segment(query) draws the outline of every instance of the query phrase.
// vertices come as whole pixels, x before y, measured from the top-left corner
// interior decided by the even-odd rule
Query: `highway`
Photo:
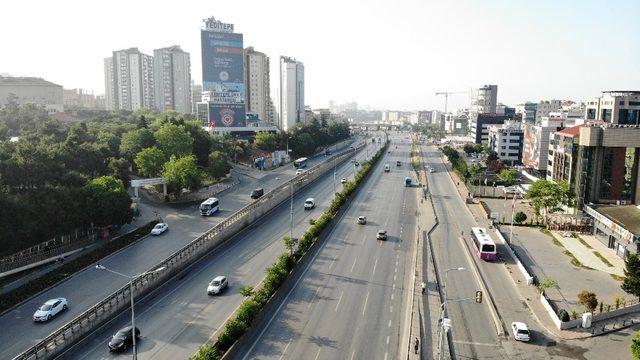
[[[282,238],[289,233],[290,214],[288,202],[283,204],[196,264],[181,278],[174,278],[153,295],[136,302],[136,324],[143,336],[139,343],[139,359],[183,359],[197,351],[198,347],[214,336],[215,331],[232,315],[241,302],[240,287],[257,285],[264,277],[265,271],[285,249]],[[294,196],[294,237],[299,237],[308,226],[309,219],[318,217],[330,202],[333,191],[333,175],[327,175]],[[127,311],[110,324],[97,331],[60,357],[75,359],[101,359],[116,356],[108,351],[107,343],[110,336],[131,321]],[[207,296],[206,289],[208,282],[217,275],[226,275],[229,280],[230,287],[221,296]],[[353,165],[348,162],[337,168],[337,188],[341,186],[340,177],[353,177]],[[308,197],[316,198],[317,208],[311,211],[303,211],[303,202]],[[373,154],[375,145],[369,145],[369,155]],[[361,159],[365,154],[364,149],[356,156]]]
[[[61,283],[26,301],[0,317],[0,328],[12,330],[0,332],[0,342],[2,350],[2,357],[13,357],[60,327],[127,283],[127,279],[115,276],[107,272],[98,270],[90,266]],[[252,201],[249,196],[252,189],[258,187],[264,187],[266,192],[295,176],[295,170],[291,164],[270,172],[259,180],[243,176],[239,185],[219,195],[221,211],[208,218],[200,217],[197,204],[181,208],[160,207],[156,208],[159,214],[169,225],[169,230],[161,236],[144,238],[129,246],[103,259],[101,263],[108,267],[123,273],[133,275],[147,270],[152,266],[176,251],[224,219]],[[46,300],[58,297],[66,297],[69,303],[69,309],[46,323],[34,323],[31,318],[35,310]],[[324,155],[309,160],[309,167],[325,160]]]
[[[346,212],[277,311],[263,330],[237,359],[398,359],[405,354],[408,338],[405,321],[412,277],[412,253],[415,249],[415,220],[417,188],[404,188],[404,177],[413,175],[409,159],[410,142],[395,136],[390,147],[391,153],[381,160],[358,194],[350,203]],[[379,228],[388,230],[388,241],[375,240]],[[367,217],[367,225],[357,225],[356,220],[361,215]],[[385,162],[391,166],[391,172],[383,172]],[[402,167],[396,167],[396,160],[402,160]],[[407,343],[401,343],[403,338],[407,339]]]
[[[442,278],[447,269],[465,267],[465,271],[449,270],[446,283],[449,316],[452,321],[452,330],[455,352],[458,359],[512,359],[516,358],[537,359],[548,359],[552,355],[546,351],[549,339],[545,334],[522,299],[502,262],[493,263],[479,260],[475,255],[467,257],[459,237],[463,230],[468,241],[471,226],[487,227],[488,223],[482,219],[474,219],[456,190],[454,184],[443,163],[440,152],[433,146],[422,146],[425,165],[434,167],[435,173],[427,173],[430,188],[439,223],[432,236],[437,266]],[[472,271],[472,264],[469,259],[479,266],[481,272],[486,280],[488,289],[495,301],[498,312],[505,324],[506,336],[498,336],[489,308],[487,293],[482,304],[477,304],[473,300],[457,302],[454,300],[473,297],[480,287]],[[526,344],[514,341],[509,327],[512,321],[524,321],[532,333],[532,341]],[[498,244],[498,250],[503,258],[508,258],[505,248]]]

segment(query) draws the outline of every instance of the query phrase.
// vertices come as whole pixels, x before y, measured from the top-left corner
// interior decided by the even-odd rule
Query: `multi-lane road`
[[[25,350],[98,302],[126,284],[126,279],[89,267],[67,280],[22,303],[10,311],[0,316],[0,328],[12,330],[0,332],[0,342],[2,350],[2,357],[12,357]],[[147,270],[152,266],[176,251],[224,219],[253,200],[248,196],[253,188],[262,187],[267,191],[294,177],[295,169],[291,166],[267,174],[259,179],[243,176],[240,185],[220,195],[221,211],[210,218],[200,217],[197,205],[177,209],[173,208],[157,208],[158,213],[170,226],[170,230],[161,236],[145,238],[102,260],[102,264],[120,272],[133,275]],[[58,297],[66,297],[69,302],[69,309],[46,323],[34,323],[31,318],[34,312],[44,301]],[[323,155],[309,160],[309,167],[325,160]]]
[[[141,330],[143,337],[139,342],[138,355],[140,359],[183,359],[196,352],[199,346],[214,336],[216,332],[233,313],[243,300],[239,291],[241,287],[257,285],[264,277],[265,271],[285,249],[282,238],[289,233],[290,215],[288,202],[281,205],[194,265],[186,275],[171,280],[152,296],[142,299],[136,303],[136,326]],[[330,202],[333,191],[332,173],[315,182],[294,195],[294,237],[299,237],[309,225],[309,219],[318,217]],[[112,357],[107,347],[108,338],[120,328],[129,323],[129,316],[124,315],[92,334],[84,341],[80,342],[63,354],[63,358],[80,359],[100,359]],[[229,280],[230,287],[220,296],[207,296],[206,289],[208,282],[217,275],[225,275]],[[339,182],[342,177],[351,178],[354,172],[352,164],[348,162],[337,168],[337,187],[342,186]],[[303,210],[303,201],[309,197],[315,197],[317,207],[310,211]],[[361,150],[356,158],[363,160],[367,151]],[[375,145],[370,144],[368,152],[370,156],[374,153]]]

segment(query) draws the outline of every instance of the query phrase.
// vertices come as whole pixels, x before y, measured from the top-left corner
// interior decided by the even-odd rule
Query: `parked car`
[[[55,316],[62,311],[68,309],[67,300],[64,298],[54,298],[46,301],[33,315],[33,322],[44,322],[49,320]]]
[[[342,184],[344,184],[348,181],[347,180],[346,178],[342,178],[341,181]]]
[[[365,216],[359,216],[357,220],[358,225],[359,224],[363,224],[362,225],[366,224],[367,220]]]
[[[382,229],[381,229],[379,230],[378,230],[376,238],[378,240],[387,240],[387,231]]]
[[[252,191],[251,196],[252,199],[257,199],[264,195],[264,189],[262,188],[257,188]]]
[[[126,326],[113,335],[112,339],[109,341],[108,346],[111,351],[123,351],[132,346],[133,344],[133,335],[132,326]],[[140,331],[136,326],[135,331],[135,336],[137,340],[140,336]]]
[[[164,223],[157,223],[151,231],[151,235],[156,235],[154,236],[160,235],[166,231],[168,230],[168,224]]]
[[[210,295],[220,294],[224,289],[228,287],[228,282],[225,276],[217,276],[210,282],[207,288],[207,294]]]
[[[517,341],[521,341],[526,342],[530,341],[530,333],[528,328],[526,324],[522,322],[512,322],[511,326],[513,333],[514,339]]]
[[[306,210],[310,210],[314,208],[315,206],[315,202],[313,198],[307,198],[305,201],[304,205],[304,209]]]

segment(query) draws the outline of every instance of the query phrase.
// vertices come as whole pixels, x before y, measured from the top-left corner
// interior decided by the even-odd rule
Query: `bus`
[[[307,165],[307,160],[308,160],[305,156],[294,161],[294,167],[297,168],[305,168]]]
[[[200,214],[203,216],[209,216],[218,211],[219,209],[219,200],[216,198],[209,198],[200,204]]]
[[[476,227],[471,227],[471,237],[475,246],[478,255],[480,259],[491,261],[496,260],[497,257],[496,246],[491,238],[484,228]]]

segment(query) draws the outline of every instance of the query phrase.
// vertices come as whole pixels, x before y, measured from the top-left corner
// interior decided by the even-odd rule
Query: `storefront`
[[[584,210],[593,220],[593,235],[608,247],[614,250],[618,256],[624,259],[628,253],[638,253],[638,243],[640,240],[640,209],[636,206],[632,205],[616,206],[607,206],[585,205]]]

